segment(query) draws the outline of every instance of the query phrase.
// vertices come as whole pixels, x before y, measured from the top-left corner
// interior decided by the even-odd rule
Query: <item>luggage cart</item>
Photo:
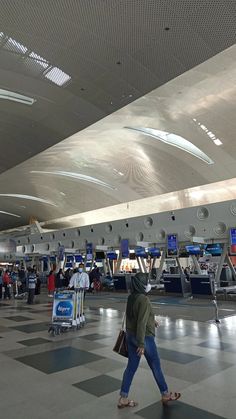
[[[83,314],[83,306],[84,290],[77,290],[73,291],[67,290],[61,290],[54,293],[53,307],[52,316],[52,322],[49,327],[48,332],[52,334],[53,336],[58,335],[71,329],[73,330],[78,329],[84,325],[85,320]]]

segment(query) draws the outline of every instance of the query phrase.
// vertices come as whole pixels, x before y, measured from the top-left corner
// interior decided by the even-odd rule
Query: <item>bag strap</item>
[[[122,319],[121,330],[125,331],[126,329],[126,311],[125,311]]]

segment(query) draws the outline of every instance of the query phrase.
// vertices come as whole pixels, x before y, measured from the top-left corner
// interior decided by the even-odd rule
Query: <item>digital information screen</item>
[[[135,254],[137,257],[141,257],[146,258],[147,256],[146,252],[144,247],[139,246],[135,248]]]
[[[167,235],[167,256],[170,257],[177,257],[178,255],[178,239],[177,234],[171,234]]]
[[[121,241],[120,246],[121,250],[122,258],[128,258],[129,256],[129,243],[128,239],[124,239],[122,240]]]
[[[154,248],[154,247],[152,248],[148,248],[148,252],[150,255],[150,256],[154,258],[155,257],[160,257],[161,253],[159,248]]]
[[[86,248],[86,260],[89,261],[93,259],[93,244],[91,243],[87,243]]]
[[[230,245],[236,245],[236,228],[230,228]]]

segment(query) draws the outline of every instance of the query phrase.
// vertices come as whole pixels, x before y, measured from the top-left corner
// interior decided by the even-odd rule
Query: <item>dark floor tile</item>
[[[13,316],[9,317],[6,317],[6,319],[11,320],[17,322],[21,322],[33,320],[34,319],[23,316]]]
[[[77,349],[69,347],[64,347],[57,349],[48,351],[27,356],[17,358],[15,359],[25,364],[41,371],[47,374],[50,374],[77,366],[81,365],[85,365],[91,362],[99,360],[104,359],[103,357],[84,351]]]
[[[43,331],[47,331],[48,329],[48,323],[42,322],[40,323],[31,324],[16,326],[10,328],[13,329],[14,329],[24,333],[31,333]]]
[[[156,403],[149,406],[141,410],[136,412],[136,414],[146,419],[152,419],[156,418],[161,419],[216,419],[225,419],[225,418],[184,403],[179,401],[178,401],[165,407],[163,407],[161,402]]]
[[[179,352],[163,348],[158,348],[158,351],[161,359],[163,359],[181,364],[187,364],[200,359],[203,357],[199,356],[198,356],[181,352]]]
[[[100,320],[94,319],[92,319],[85,316],[85,320],[87,324],[95,322],[98,322]]]
[[[201,343],[196,346],[198,346],[206,348],[215,349],[224,351],[224,350],[228,351],[233,350],[231,351],[235,351],[235,349],[233,346],[233,345],[217,340],[213,340],[211,341],[206,341]]]
[[[111,392],[119,390],[121,385],[121,381],[112,377],[105,375],[101,375],[91,379],[89,379],[72,385],[86,392],[96,396],[100,397]]]
[[[33,346],[47,343],[51,343],[51,341],[43,338],[38,337],[40,338],[35,338],[24,340],[17,342],[25,346]]]
[[[85,335],[80,338],[86,339],[92,341],[98,340],[101,339],[105,339],[111,337],[111,335],[106,335],[95,333],[93,334]]]

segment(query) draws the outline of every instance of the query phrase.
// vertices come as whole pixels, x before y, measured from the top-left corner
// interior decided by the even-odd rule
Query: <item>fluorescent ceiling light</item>
[[[67,74],[58,68],[56,67],[54,67],[46,73],[44,75],[45,77],[54,83],[59,86],[62,86],[70,80],[71,80],[71,77]]]
[[[8,38],[8,39],[5,45],[4,44],[4,48],[14,51],[19,53],[24,54],[26,53],[28,49],[23,45],[12,38]]]
[[[61,176],[75,179],[96,184],[100,186],[104,187],[114,190],[117,189],[111,185],[104,182],[96,178],[78,173],[73,172],[59,171],[30,171],[30,173],[39,174],[44,174],[48,175]]]
[[[154,138],[171,146],[181,149],[181,150],[186,152],[203,161],[208,164],[214,164],[214,161],[201,150],[192,143],[189,141],[180,136],[170,133],[150,128],[126,127],[125,128],[139,132],[140,132],[145,135],[150,136]]]
[[[15,214],[3,211],[0,210],[0,214],[2,214],[15,217],[20,218],[22,218],[20,216]]]
[[[54,206],[58,206],[56,204],[51,201],[41,198],[29,195],[16,194],[0,193],[0,197],[8,197],[12,198],[23,199],[28,200],[35,201],[46,204]]]
[[[37,100],[14,92],[2,89],[0,89],[0,99],[8,100],[24,104],[29,105],[33,105],[36,101]]]
[[[31,52],[29,55],[29,57],[33,59],[35,61],[42,67],[45,69],[48,68],[49,64],[47,60],[42,57],[34,52]]]
[[[215,145],[219,146],[223,144],[220,139],[215,139],[214,142]]]

